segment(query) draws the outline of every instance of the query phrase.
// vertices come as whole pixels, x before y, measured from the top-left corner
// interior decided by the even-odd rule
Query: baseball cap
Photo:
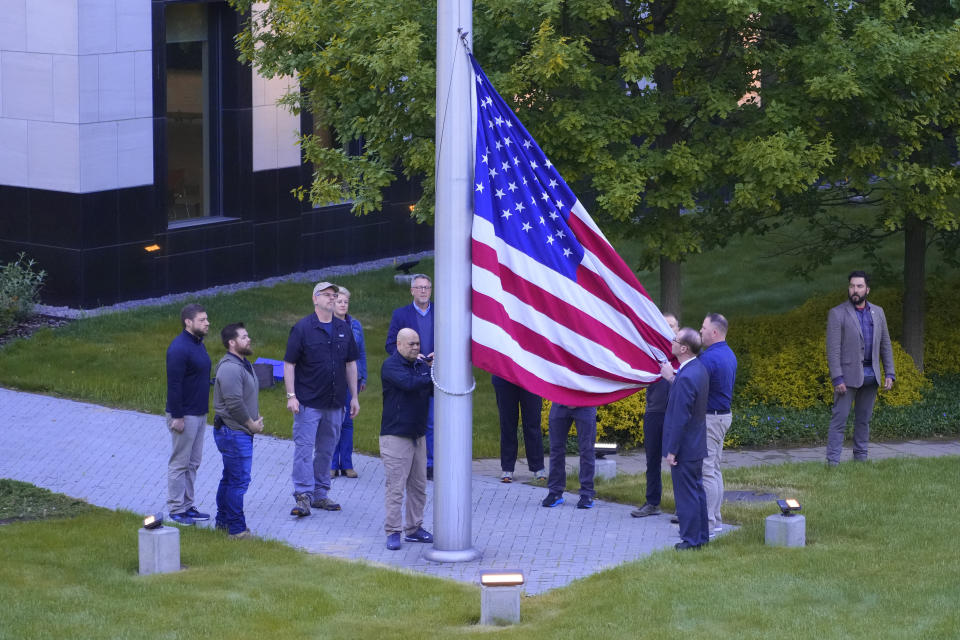
[[[313,296],[317,295],[322,291],[329,289],[333,289],[336,294],[340,289],[335,285],[329,282],[320,282],[316,284],[313,290]]]

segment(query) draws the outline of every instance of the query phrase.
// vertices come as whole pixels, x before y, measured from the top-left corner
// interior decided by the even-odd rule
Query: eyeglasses
[[[319,297],[333,298],[337,298],[337,294],[333,293],[320,293],[316,295]]]
[[[416,286],[411,286],[411,289],[424,291],[431,290],[433,286],[429,285],[418,285]]]

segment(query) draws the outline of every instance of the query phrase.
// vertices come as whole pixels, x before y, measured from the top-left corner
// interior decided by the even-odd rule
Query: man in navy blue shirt
[[[415,274],[411,281],[412,304],[395,309],[392,314],[385,345],[386,352],[392,356],[398,350],[396,345],[398,332],[406,327],[412,329],[419,335],[421,348],[418,358],[428,363],[432,362],[434,351],[434,310],[430,301],[432,290],[432,283],[429,277],[423,274]],[[425,437],[427,456],[427,480],[433,480],[433,398],[431,396]]]
[[[643,423],[644,448],[646,456],[646,503],[630,513],[634,517],[646,517],[662,513],[660,507],[662,492],[662,444],[663,424],[672,380],[665,376],[646,389],[646,402]],[[680,328],[675,314],[663,313],[665,319],[675,335]]]
[[[706,495],[709,530],[711,537],[722,530],[721,509],[724,492],[723,478],[720,468],[724,439],[732,421],[731,404],[738,360],[725,341],[728,329],[728,321],[719,313],[710,313],[704,319],[700,333],[704,349],[698,358],[709,374],[709,392],[706,410],[707,454],[703,462],[703,484]]]
[[[184,329],[170,344],[166,353],[167,397],[165,413],[172,441],[172,450],[168,465],[168,510],[171,520],[181,525],[193,525],[195,521],[209,519],[209,514],[198,511],[194,504],[194,485],[197,471],[202,459],[203,440],[209,403],[211,361],[202,340],[209,330],[208,314],[200,304],[187,304],[180,312]]]
[[[345,409],[348,405],[351,418],[359,413],[358,392],[358,349],[350,325],[333,314],[338,288],[329,282],[320,282],[313,289],[314,312],[297,322],[290,331],[283,365],[288,409],[293,413],[294,457],[292,475],[295,504],[290,514],[299,517],[310,515],[312,508],[338,512],[342,507],[328,498],[331,482],[329,470],[334,449],[338,442]]]

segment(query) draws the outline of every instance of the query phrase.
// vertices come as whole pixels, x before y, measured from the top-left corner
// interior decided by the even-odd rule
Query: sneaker
[[[503,483],[512,483],[513,479],[513,472],[503,471],[501,475],[500,481]]]
[[[184,512],[184,513],[195,521],[205,521],[210,519],[210,515],[205,513],[199,512],[195,507],[191,507],[191,508]]]
[[[339,470],[331,469],[330,472],[330,477],[333,478],[334,478],[338,477],[339,473]]]
[[[387,535],[386,548],[390,550],[399,550],[401,547],[401,534],[398,532]]]
[[[550,508],[558,506],[564,503],[564,499],[562,494],[554,493],[550,492],[547,496],[542,502],[542,506],[545,507]]]
[[[421,527],[419,527],[415,532],[408,534],[403,539],[408,542],[431,543],[434,541],[433,535]]]
[[[547,474],[545,469],[540,469],[534,473],[534,479],[538,481],[545,481],[547,478]]]
[[[358,478],[358,474],[355,470],[351,468],[352,469],[347,469],[342,471],[342,475],[348,478],[354,479]]]
[[[249,529],[245,529],[244,531],[233,534],[229,534],[228,537],[235,540],[246,539],[253,538],[252,533]]]
[[[309,516],[311,513],[310,495],[306,493],[295,494],[296,506],[291,510],[290,515],[300,517]]]
[[[670,522],[673,524],[679,524],[679,520],[678,516],[674,515],[672,516],[671,517]]]
[[[433,467],[432,466],[428,466],[426,470],[426,474],[428,482],[429,481],[433,481],[434,477]]]
[[[641,507],[632,511],[630,515],[636,518],[646,517],[661,514],[662,512],[659,506],[646,503]]]
[[[594,507],[594,500],[588,496],[582,494],[576,506],[579,509],[590,509]]]
[[[176,524],[184,526],[191,526],[195,524],[194,519],[187,515],[185,511],[182,513],[176,513],[178,514],[170,513],[168,517]]]
[[[327,511],[340,511],[341,507],[339,504],[335,503],[328,498],[325,497],[318,500],[315,500],[310,503],[310,506],[316,509],[319,509]]]

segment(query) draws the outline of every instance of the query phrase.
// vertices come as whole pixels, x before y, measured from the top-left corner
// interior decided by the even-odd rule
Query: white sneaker
[[[545,469],[541,469],[541,470],[535,472],[534,475],[534,479],[537,480],[546,480],[547,478],[547,473]]]
[[[512,483],[513,477],[513,472],[503,471],[501,475],[501,483]]]

